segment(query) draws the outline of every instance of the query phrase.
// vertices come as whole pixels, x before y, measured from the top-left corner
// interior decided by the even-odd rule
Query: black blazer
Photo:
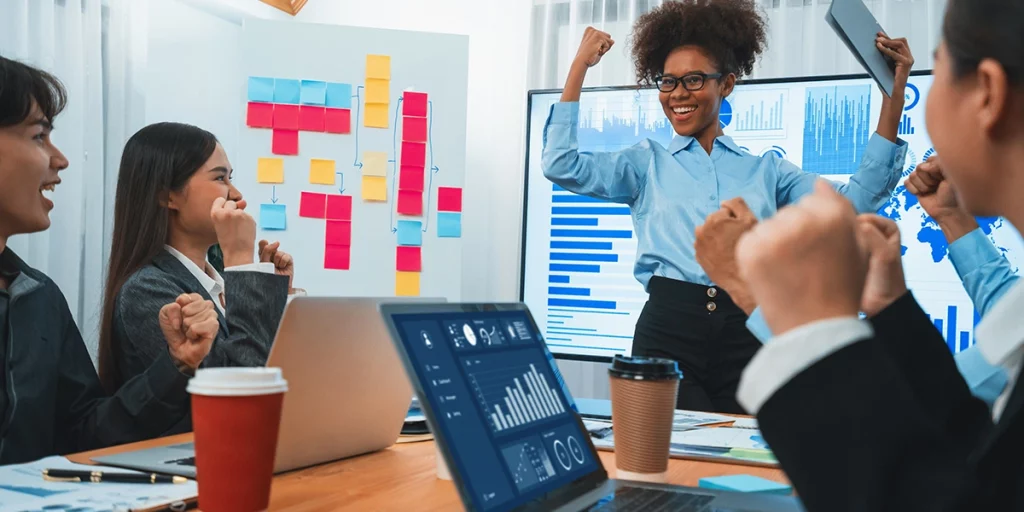
[[[949,511],[1024,510],[1024,388],[1018,379],[997,425],[984,403],[972,396],[940,334],[909,293],[871,320],[876,337],[849,345],[808,368],[778,390],[762,407],[757,416],[764,435],[809,511]]]

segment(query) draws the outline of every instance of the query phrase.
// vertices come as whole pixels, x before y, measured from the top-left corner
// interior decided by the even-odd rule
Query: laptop
[[[278,473],[372,452],[391,446],[398,438],[413,395],[407,378],[378,311],[381,302],[443,302],[445,299],[424,299],[296,297],[286,307],[266,366],[281,368],[289,387],[284,399],[274,471]],[[195,478],[194,449],[192,442],[93,458],[100,464]]]
[[[539,510],[745,511],[800,511],[804,509],[795,497],[738,493],[609,479],[578,413],[574,401],[525,304],[452,304],[381,304],[380,309],[466,510],[478,511]]]

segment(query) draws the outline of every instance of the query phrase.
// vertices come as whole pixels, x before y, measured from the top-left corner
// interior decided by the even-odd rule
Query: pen
[[[43,478],[48,481],[71,482],[90,482],[97,483],[101,482],[124,483],[171,483],[176,484],[187,483],[187,479],[179,476],[161,475],[153,473],[107,473],[99,471],[66,470],[58,469],[45,469],[43,473]]]

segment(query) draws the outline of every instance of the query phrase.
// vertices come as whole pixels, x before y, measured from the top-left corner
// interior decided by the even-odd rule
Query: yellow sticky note
[[[387,169],[387,154],[383,152],[364,151],[362,158],[362,174],[365,176],[377,176],[386,177]]]
[[[387,201],[387,189],[386,178],[382,176],[362,176],[362,199],[365,201]]]
[[[284,179],[284,160],[280,158],[258,158],[257,167],[257,181],[260,183],[283,183]]]
[[[420,273],[416,272],[396,272],[396,296],[420,296]]]
[[[335,185],[335,161],[323,159],[310,159],[310,169],[309,180],[311,184]]]
[[[378,79],[389,80],[391,65],[390,56],[384,55],[367,55],[366,62],[366,79]]]
[[[374,103],[365,103],[364,124],[365,127],[376,128],[388,128],[388,104]]]
[[[365,103],[372,104],[385,104],[389,103],[389,87],[390,81],[385,79],[380,79],[368,78],[365,85],[366,91],[366,98]]]

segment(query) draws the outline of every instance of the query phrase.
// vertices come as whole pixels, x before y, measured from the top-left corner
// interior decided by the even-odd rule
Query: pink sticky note
[[[293,130],[299,130],[299,105],[287,105],[279,104],[274,106],[273,125],[274,129]]]
[[[335,220],[352,221],[352,196],[348,195],[342,195],[332,194],[327,196],[326,215],[326,219],[331,220]]]
[[[426,145],[424,143],[410,142],[402,142],[401,165],[403,167],[409,166],[423,168],[425,164]]]
[[[438,187],[438,194],[437,211],[457,212],[462,212],[462,188],[442,187]]]
[[[402,140],[412,142],[427,142],[427,118],[421,117],[406,116],[403,118],[402,135]]]
[[[422,215],[423,206],[422,191],[406,190],[399,190],[398,195],[397,212],[402,215],[417,216]]]
[[[350,246],[329,245],[325,245],[325,255],[324,268],[334,270],[350,270]]]
[[[246,122],[248,126],[256,128],[273,128],[273,117],[274,105],[269,103],[248,102]]]
[[[423,167],[402,167],[400,172],[399,189],[401,190],[424,191],[424,178],[425,172]]]
[[[284,130],[275,128],[272,133],[272,153],[279,155],[298,155],[298,130]]]
[[[304,105],[300,107],[299,114],[298,129],[303,131],[320,132],[325,132],[325,108],[321,107]]]
[[[325,241],[327,245],[347,246],[351,245],[351,221],[329,220],[326,223],[326,228]]]
[[[421,272],[421,247],[415,246],[398,246],[396,254],[396,270],[407,272]]]
[[[409,116],[427,117],[428,103],[427,94],[423,93],[411,92],[407,91],[403,93],[403,115]]]
[[[308,192],[302,192],[300,198],[299,217],[323,219],[325,218],[327,200],[327,196],[324,194]]]
[[[326,130],[328,133],[343,134],[347,134],[351,133],[351,111],[347,109],[326,108]]]

